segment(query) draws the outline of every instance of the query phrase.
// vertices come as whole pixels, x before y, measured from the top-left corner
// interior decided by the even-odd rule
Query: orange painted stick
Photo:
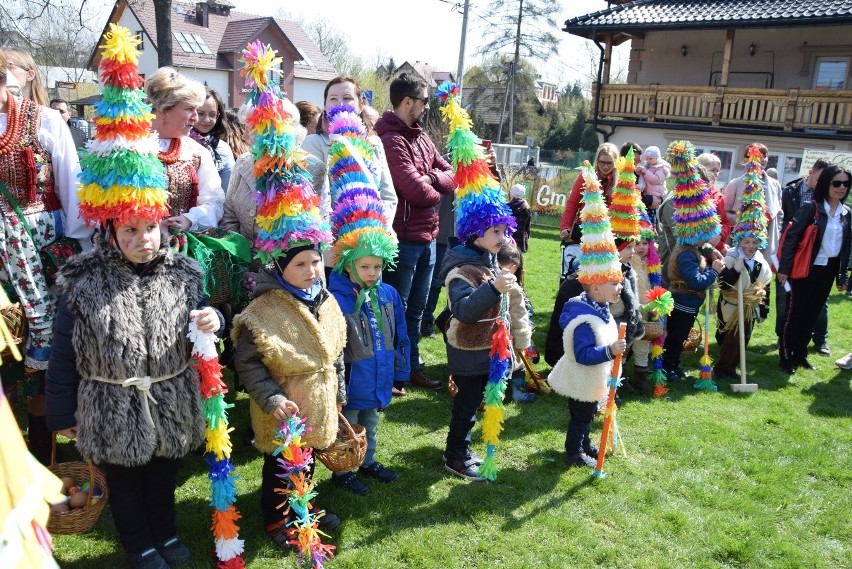
[[[613,412],[615,408],[616,383],[620,375],[620,371],[622,358],[622,354],[618,354],[615,358],[613,362],[610,385],[606,407],[609,411],[605,416],[602,429],[600,446],[599,447],[596,467],[594,472],[594,476],[599,477],[603,477],[603,469],[608,441],[609,433],[613,419]],[[618,339],[624,339],[626,335],[626,323],[619,324]]]

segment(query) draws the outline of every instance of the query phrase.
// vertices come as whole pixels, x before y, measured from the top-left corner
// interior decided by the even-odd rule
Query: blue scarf
[[[605,322],[609,322],[610,314],[609,303],[598,303],[588,297],[585,291],[580,295],[581,300],[591,306],[601,317]]]
[[[280,273],[276,272],[275,277],[280,284],[297,298],[307,303],[311,303],[315,301],[323,287],[323,283],[321,279],[317,279],[310,288],[306,290],[295,287],[286,282]]]

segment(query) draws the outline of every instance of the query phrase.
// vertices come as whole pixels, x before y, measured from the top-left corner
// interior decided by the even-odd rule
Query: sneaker
[[[593,459],[597,460],[599,452],[598,448],[593,446],[589,446],[583,450],[584,453]]]
[[[177,535],[170,539],[155,545],[157,552],[165,559],[169,566],[173,567],[190,563],[193,559],[192,553],[180,539]]]
[[[583,467],[596,468],[596,460],[584,452],[566,457],[565,465],[569,467]]]
[[[421,322],[420,333],[421,338],[431,338],[435,336],[435,331],[434,322],[424,320]]]
[[[799,365],[803,368],[809,370],[813,370],[818,369],[813,365],[812,365],[806,358],[801,361]]]
[[[154,546],[148,549],[139,553],[131,554],[128,555],[128,559],[131,567],[135,569],[170,569],[168,564]]]
[[[287,528],[285,520],[277,524],[267,526],[266,531],[269,538],[279,547],[289,552],[294,552],[298,550],[298,546],[290,541],[294,538],[292,528]]]
[[[816,351],[819,355],[827,357],[831,355],[831,351],[829,347],[826,342],[823,342],[815,346]]]
[[[369,493],[369,487],[365,484],[356,476],[354,472],[347,472],[338,474],[336,472],[332,477],[333,482],[338,486],[357,495],[365,495]]]
[[[471,481],[483,481],[486,479],[479,475],[479,466],[469,462],[458,459],[454,459],[449,461],[445,461],[444,466],[445,470],[458,477]]]
[[[478,466],[480,466],[484,463],[484,459],[472,450],[468,449],[466,456],[464,461],[466,465],[471,464]],[[443,458],[444,462],[447,462],[447,455],[445,451]]]
[[[779,361],[779,365],[780,369],[786,373],[786,374],[791,375],[795,374],[796,370],[796,366],[787,360],[782,357]]]
[[[438,381],[430,378],[420,369],[412,369],[410,375],[410,384],[416,386],[428,389],[439,389],[442,384]]]
[[[407,395],[407,393],[404,388],[399,388],[393,387],[392,390],[392,396],[395,397],[403,397]]]
[[[325,512],[318,520],[318,529],[326,533],[335,529],[340,526],[341,522],[338,516],[332,513]]]
[[[689,379],[689,377],[680,365],[676,365],[669,369],[665,370],[667,382],[677,382]]]
[[[380,462],[376,461],[368,466],[361,466],[358,472],[364,475],[372,477],[382,482],[391,482],[397,479],[397,473],[385,467]]]
[[[852,353],[850,353],[835,361],[836,365],[841,369],[848,370],[852,369]]]

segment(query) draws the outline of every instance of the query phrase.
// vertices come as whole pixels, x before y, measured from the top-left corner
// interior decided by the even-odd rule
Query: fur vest
[[[179,458],[202,444],[204,424],[196,371],[190,363],[191,344],[186,335],[190,311],[197,307],[201,299],[201,272],[195,260],[162,249],[146,271],[138,275],[116,249],[99,246],[90,252],[73,258],[61,271],[58,282],[66,297],[69,310],[73,316],[72,340],[80,379],[77,398],[77,448],[83,457],[97,463],[108,463],[131,467],[146,464],[154,457]],[[148,396],[142,388],[146,378],[151,380]],[[130,378],[138,378],[134,385],[121,385]]]
[[[579,401],[592,402],[600,401],[607,392],[607,382],[612,370],[612,361],[592,366],[580,364],[576,359],[574,348],[574,331],[580,324],[589,324],[594,332],[597,346],[610,345],[618,339],[618,330],[612,316],[608,322],[604,322],[599,316],[591,314],[581,314],[571,320],[563,332],[564,354],[556,364],[548,377],[548,382],[553,390],[562,395]]]
[[[470,324],[464,323],[454,317],[450,318],[447,330],[447,342],[453,347],[461,350],[470,351],[491,350],[492,338],[496,328],[496,323],[501,308],[499,300],[483,314],[477,322]],[[445,285],[449,288],[452,281],[460,278],[475,289],[491,280],[494,276],[488,267],[471,264],[465,264],[452,269],[447,275]]]
[[[699,266],[702,272],[706,269],[707,265],[706,259],[699,249],[693,246],[678,244],[672,251],[668,260],[667,275],[668,288],[673,293],[695,295],[703,298],[706,291],[696,291],[689,288],[680,272],[679,264],[677,260],[679,255],[684,252],[689,252],[696,256]]]
[[[253,300],[243,312],[234,318],[233,339],[236,344],[244,327],[250,331],[265,367],[286,397],[298,405],[301,416],[307,418],[308,431],[303,438],[304,445],[320,449],[327,448],[335,441],[338,429],[337,401],[338,379],[335,364],[346,343],[346,322],[336,301],[330,295],[319,308],[317,317],[313,316],[308,307],[284,289],[272,289]],[[252,398],[250,402],[250,413],[255,436],[255,446],[264,453],[272,453],[277,447],[274,438],[280,423],[274,416],[268,413]]]

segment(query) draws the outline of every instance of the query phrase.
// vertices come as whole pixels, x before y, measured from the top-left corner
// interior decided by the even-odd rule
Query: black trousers
[[[663,366],[668,372],[679,365],[680,359],[683,349],[683,342],[687,339],[689,332],[695,321],[697,314],[689,313],[675,307],[667,319],[666,326],[666,337],[664,343]]]
[[[569,421],[565,441],[565,448],[567,456],[571,457],[591,449],[591,442],[589,436],[590,425],[594,418],[597,408],[598,403],[581,401],[572,398],[568,398]]]
[[[483,399],[485,387],[488,380],[488,374],[465,376],[454,375],[453,379],[459,389],[453,400],[451,416],[446,444],[446,455],[448,460],[456,459],[464,460],[467,455],[471,440],[471,432],[475,423],[476,413]]]
[[[100,465],[105,474],[110,493],[109,504],[121,545],[129,554],[138,553],[150,548],[156,543],[169,539],[177,534],[175,507],[175,493],[179,459],[156,457],[146,464],[136,467],[128,467],[111,464]]]
[[[825,304],[838,275],[839,265],[839,256],[829,259],[827,266],[814,265],[805,279],[790,279],[792,290],[788,298],[787,314],[780,349],[781,358],[794,365],[799,365],[804,362],[807,354],[807,347],[821,310]]]
[[[276,524],[284,519],[283,513],[286,509],[287,497],[281,493],[275,492],[276,488],[284,489],[290,487],[290,482],[276,476],[284,473],[278,462],[278,458],[269,454],[264,454],[264,460],[262,470],[261,490],[260,494],[261,510],[264,525]],[[308,478],[312,478],[316,461],[313,461],[307,473]],[[282,503],[283,507],[278,508]]]

